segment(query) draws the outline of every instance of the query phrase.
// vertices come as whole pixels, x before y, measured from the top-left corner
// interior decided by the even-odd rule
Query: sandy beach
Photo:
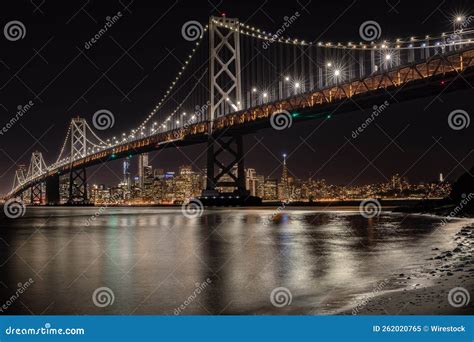
[[[408,272],[394,275],[388,281],[375,288],[371,293],[367,293],[355,299],[352,308],[343,310],[341,314],[350,315],[474,315],[474,257],[473,253],[474,233],[474,224],[469,224],[455,234],[452,250],[441,250],[434,246],[432,251],[435,255],[426,259],[426,263],[415,269]]]

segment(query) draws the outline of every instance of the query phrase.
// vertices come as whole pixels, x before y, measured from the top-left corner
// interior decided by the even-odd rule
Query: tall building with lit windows
[[[149,163],[149,157],[148,153],[143,153],[139,155],[138,160],[138,171],[139,187],[143,189],[145,182],[145,171],[147,167],[148,169]]]

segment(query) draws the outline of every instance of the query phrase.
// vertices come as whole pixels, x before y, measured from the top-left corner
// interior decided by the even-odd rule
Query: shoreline
[[[436,256],[427,258],[425,263],[406,273],[393,274],[379,292],[376,286],[372,292],[363,294],[354,300],[352,304],[341,309],[337,314],[344,315],[468,315],[474,314],[474,260],[473,248],[474,244],[474,222],[463,227],[455,234],[452,242],[454,248],[443,251],[434,246],[430,252],[436,252]],[[453,294],[460,293],[457,288],[467,289],[467,294],[449,296],[451,289]],[[461,305],[469,299],[471,300],[465,305]],[[455,300],[460,300],[459,305]],[[451,305],[453,301],[455,306]]]

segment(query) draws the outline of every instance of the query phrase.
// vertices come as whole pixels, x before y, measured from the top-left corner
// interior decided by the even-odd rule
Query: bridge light
[[[294,86],[295,88],[299,88],[300,87],[300,83],[298,82],[296,82]]]
[[[392,56],[390,54],[386,54],[385,57],[385,58],[387,61],[391,59]]]
[[[329,62],[325,65],[329,68],[332,67],[332,63],[330,62]]]
[[[462,22],[463,21],[463,17],[461,16],[457,16],[455,19],[456,22]]]
[[[336,76],[340,76],[341,72],[339,69],[337,69],[334,71],[334,75]]]
[[[289,81],[290,79],[289,75],[288,77],[287,75],[285,78],[285,81]]]
[[[252,92],[255,92],[253,93],[257,92],[257,90],[254,86],[254,88],[252,88]]]
[[[176,120],[176,124],[179,124],[180,123],[179,120]]]
[[[263,94],[264,99],[265,98],[269,95],[265,92]]]

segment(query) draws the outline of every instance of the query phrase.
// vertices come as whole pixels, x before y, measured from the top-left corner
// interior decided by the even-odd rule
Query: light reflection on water
[[[180,209],[146,208],[108,208],[102,215],[90,220],[98,208],[28,208],[26,217],[1,222],[0,241],[1,282],[8,288],[0,287],[2,303],[16,290],[17,284],[31,278],[36,282],[7,310],[9,314],[27,313],[65,314],[173,314],[174,310],[186,301],[182,314],[251,314],[286,313],[313,314],[330,312],[347,304],[351,296],[370,290],[380,281],[407,268],[414,267],[433,255],[432,247],[445,248],[462,222],[455,222],[440,229],[441,218],[385,213],[373,219],[363,218],[356,210],[323,211],[290,209],[285,211],[277,221],[267,225],[263,224],[274,211],[270,209],[228,209],[206,210],[201,217],[190,219],[182,215]],[[279,309],[271,306],[270,293],[275,287],[286,287],[292,292],[293,302],[288,308]],[[111,288],[115,295],[114,305],[104,308],[95,308],[91,296],[95,289],[103,286]],[[198,285],[208,279],[212,283],[195,298],[188,300]]]

